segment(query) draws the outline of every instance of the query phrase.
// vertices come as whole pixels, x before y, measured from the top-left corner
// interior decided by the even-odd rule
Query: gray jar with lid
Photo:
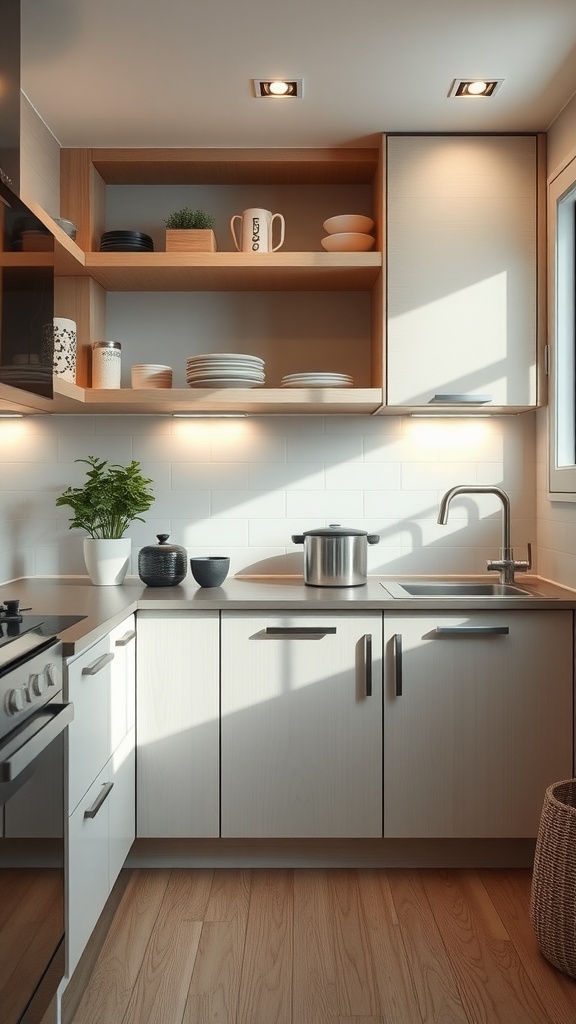
[[[168,543],[169,534],[157,534],[159,543],[155,545],[149,545],[140,549],[138,557],[138,571],[140,579],[149,587],[177,586],[187,575],[187,551],[185,547]]]

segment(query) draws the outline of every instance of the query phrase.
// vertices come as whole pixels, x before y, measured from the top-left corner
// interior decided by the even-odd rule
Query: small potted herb
[[[185,207],[170,214],[165,221],[166,229],[166,251],[216,251],[217,247],[215,235],[213,229],[214,217],[201,210],[195,210]]]
[[[155,500],[148,486],[152,481],[141,474],[139,462],[133,461],[125,467],[90,456],[76,461],[88,464],[86,482],[80,487],[68,487],[56,500],[56,506],[71,506],[73,513],[69,529],[81,528],[89,535],[84,541],[84,556],[90,579],[97,585],[109,585],[122,583],[127,571],[130,558],[131,540],[123,535],[134,520],[143,521],[141,513],[146,512]]]

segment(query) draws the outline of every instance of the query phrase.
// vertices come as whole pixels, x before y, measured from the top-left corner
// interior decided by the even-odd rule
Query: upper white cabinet
[[[538,136],[479,136],[388,137],[387,147],[387,405],[395,407],[449,406],[519,408],[533,407],[537,401],[537,337],[545,309],[538,276],[538,249],[544,242],[542,142]]]

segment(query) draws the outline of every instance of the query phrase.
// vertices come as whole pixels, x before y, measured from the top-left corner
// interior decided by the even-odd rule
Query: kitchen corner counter
[[[189,610],[341,610],[353,606],[358,610],[406,611],[459,610],[514,610],[576,609],[576,592],[535,576],[519,576],[517,584],[538,594],[530,598],[469,597],[393,598],[386,589],[386,583],[439,578],[435,577],[411,577],[371,576],[365,585],[353,587],[314,587],[304,585],[302,577],[229,577],[220,588],[199,588],[191,577],[176,587],[159,588],[147,587],[136,577],[130,577],[119,587],[95,587],[87,577],[29,577],[0,585],[0,602],[19,597],[22,609],[29,609],[35,614],[83,615],[83,619],[60,634],[65,656],[69,657],[87,648],[130,614],[140,609]],[[476,582],[488,577],[461,577],[441,577],[447,581]]]

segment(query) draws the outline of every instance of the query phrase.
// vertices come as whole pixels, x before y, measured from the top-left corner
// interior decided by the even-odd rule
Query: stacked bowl
[[[374,226],[374,221],[364,215],[338,215],[323,222],[323,227],[328,233],[321,241],[323,248],[331,252],[340,252],[367,251],[371,249],[375,240],[370,233]]]
[[[264,360],[256,356],[240,353],[212,353],[198,355],[188,358],[186,369],[186,378],[188,386],[192,388],[232,388],[236,387],[253,388],[265,384]]]
[[[131,367],[131,381],[133,389],[150,389],[163,388],[168,389],[172,387],[172,378],[173,372],[171,367],[160,364],[138,364]]]

